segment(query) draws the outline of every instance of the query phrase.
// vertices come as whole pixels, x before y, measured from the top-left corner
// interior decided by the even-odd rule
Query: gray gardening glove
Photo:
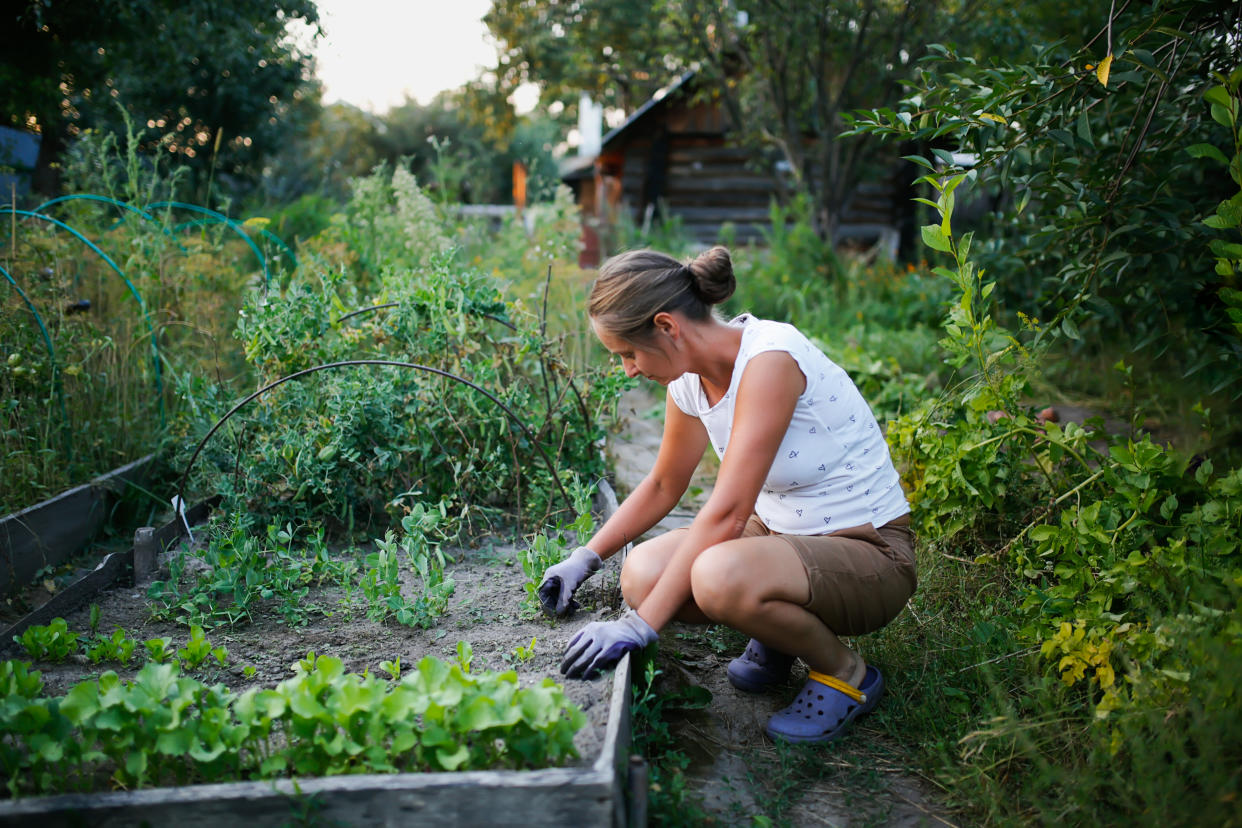
[[[625,653],[641,649],[659,638],[657,632],[631,608],[620,618],[614,621],[590,623],[576,634],[569,643],[560,666],[560,671],[568,678],[592,679],[602,670],[613,668]]]
[[[545,613],[563,617],[579,607],[578,603],[573,600],[573,594],[584,581],[602,567],[602,560],[595,552],[584,546],[579,546],[563,561],[548,568],[538,589],[539,598]]]

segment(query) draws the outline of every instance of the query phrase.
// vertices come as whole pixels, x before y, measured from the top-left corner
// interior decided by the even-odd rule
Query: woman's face
[[[592,320],[592,325],[598,339],[607,350],[621,359],[623,368],[629,377],[641,375],[662,385],[666,385],[684,373],[686,369],[677,367],[674,359],[675,352],[667,338],[657,331],[649,341],[641,345],[633,343],[614,334]]]

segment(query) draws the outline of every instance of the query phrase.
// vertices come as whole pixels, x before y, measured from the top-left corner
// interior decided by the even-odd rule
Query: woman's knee
[[[725,621],[731,616],[740,612],[745,613],[749,604],[755,600],[754,585],[756,581],[755,573],[727,549],[725,544],[718,544],[705,550],[696,558],[691,570],[691,587],[693,600],[704,613],[714,620]]]
[[[632,607],[637,607],[652,589],[668,563],[668,556],[665,552],[665,545],[660,538],[640,544],[633,548],[626,558],[620,574],[620,584],[624,599]]]

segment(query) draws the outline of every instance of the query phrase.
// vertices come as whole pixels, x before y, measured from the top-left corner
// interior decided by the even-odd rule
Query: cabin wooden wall
[[[770,206],[773,199],[784,201],[792,192],[787,176],[777,170],[773,159],[748,148],[729,146],[726,141],[727,122],[722,107],[710,102],[688,103],[686,98],[663,102],[606,144],[596,166],[595,189],[608,196],[579,197],[585,215],[588,200],[593,202],[589,215],[601,216],[606,201],[612,216],[626,215],[640,228],[663,217],[677,220],[685,234],[704,246],[718,240],[722,226],[731,223],[737,243],[759,243],[770,226]],[[895,256],[897,239],[899,184],[896,176],[863,183],[845,205],[837,243],[867,248],[880,241]]]

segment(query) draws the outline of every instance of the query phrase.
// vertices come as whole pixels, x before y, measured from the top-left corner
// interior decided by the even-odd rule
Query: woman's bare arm
[[[586,545],[602,558],[607,558],[654,526],[674,508],[687,488],[708,444],[706,429],[699,420],[686,414],[667,395],[664,431],[656,461],[651,471],[619,507],[614,514]]]
[[[691,596],[690,569],[699,553],[715,544],[740,537],[790,423],[798,398],[806,387],[806,380],[793,357],[784,352],[773,351],[759,354],[750,360],[740,382],[729,443],[711,497],[690,526],[690,530],[654,587],[638,609],[639,615],[657,631],[670,621]]]

